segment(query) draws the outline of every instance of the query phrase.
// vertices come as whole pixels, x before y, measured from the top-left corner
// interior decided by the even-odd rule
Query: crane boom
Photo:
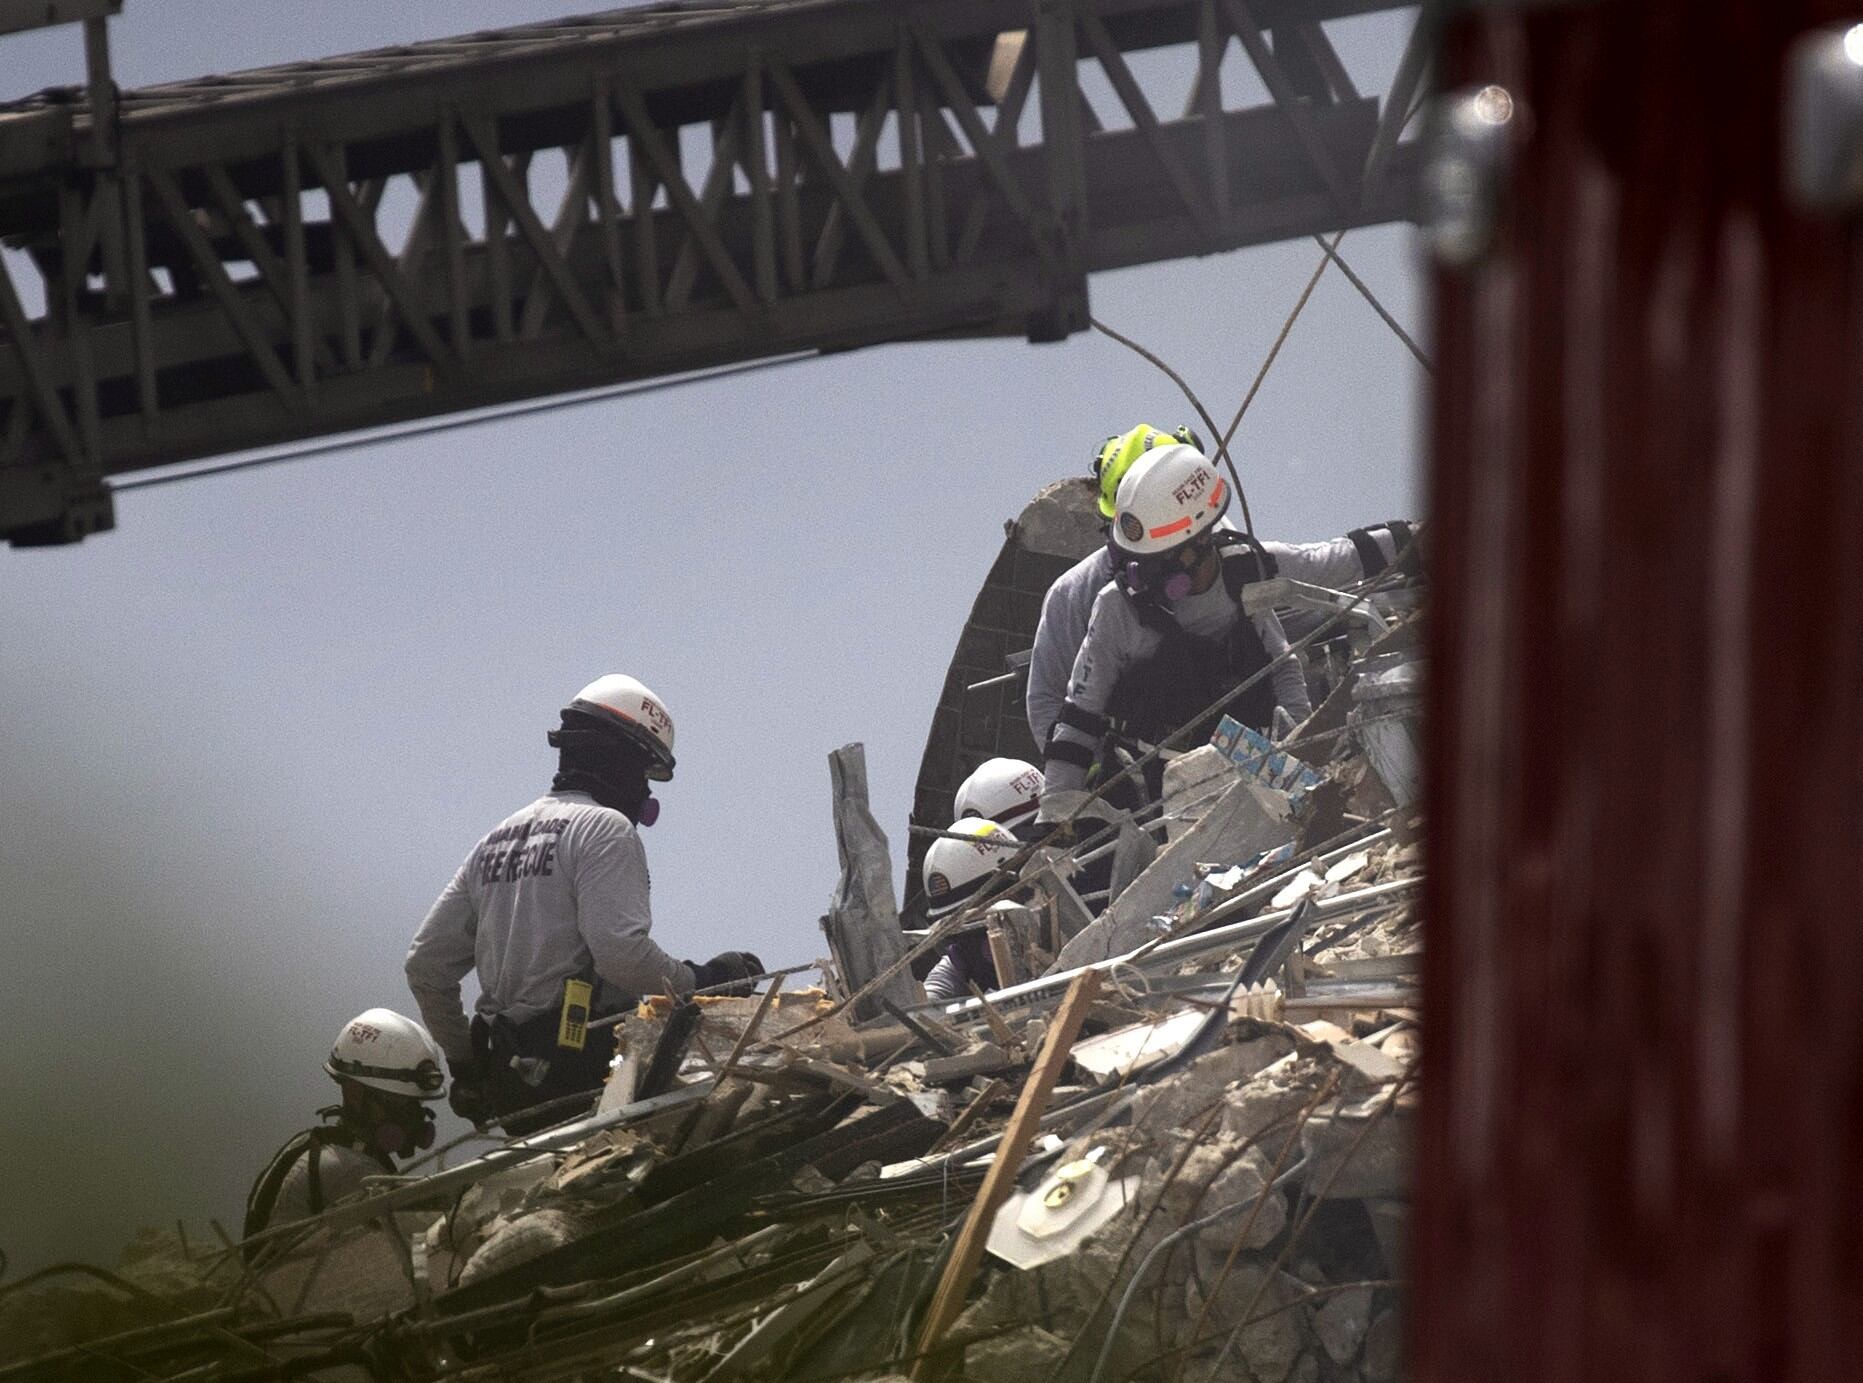
[[[1399,144],[1373,184],[1362,176],[1373,143],[1393,144],[1414,91],[1361,94],[1328,38],[1328,22],[1403,5],[1359,0],[760,0],[726,7],[647,7],[118,93],[98,86],[0,108],[0,268],[0,532],[15,544],[68,542],[113,524],[107,477],[131,470],[760,357],[940,336],[1018,335],[1052,341],[1085,327],[1090,272],[1407,216],[1417,160]],[[1222,63],[1237,45],[1268,95],[1223,89]]]

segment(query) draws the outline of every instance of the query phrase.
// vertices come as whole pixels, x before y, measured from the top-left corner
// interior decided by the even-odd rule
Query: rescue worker
[[[1044,782],[1040,769],[1024,760],[1000,757],[988,759],[967,777],[955,793],[954,806],[957,819],[981,817],[1013,830],[1033,819],[1038,809]]]
[[[588,1025],[653,993],[681,993],[738,982],[743,993],[764,965],[749,951],[725,952],[702,964],[674,959],[653,940],[648,865],[639,832],[660,814],[650,783],[670,781],[674,770],[674,722],[660,698],[631,676],[608,673],[578,691],[547,740],[560,756],[550,791],[500,823],[477,843],[418,929],[406,957],[405,974],[423,1015],[445,1053],[454,1080],[449,1096],[454,1111],[478,1125],[497,1120],[513,1135],[535,1130],[560,1117],[560,1110],[511,1119],[512,1113],[600,1087],[614,1052],[614,1028]],[[460,980],[476,967],[481,992],[470,1024],[462,1010]]]
[[[974,838],[962,841],[947,835],[935,840],[926,853],[923,868],[927,901],[927,917],[934,922],[960,909],[988,885],[999,866],[1014,855],[1019,843],[1011,830],[986,817],[965,817],[953,823],[949,831]],[[988,943],[987,924],[981,919],[952,940],[924,981],[925,994],[932,1001],[947,1001],[965,996],[972,981],[986,991],[996,988],[997,978]]]
[[[1056,579],[1045,596],[1031,654],[1025,692],[1026,718],[1036,743],[1045,746],[1067,692],[1069,678],[1098,593],[1114,575],[1115,554],[1110,538],[1108,544],[1086,557]],[[1262,542],[1269,577],[1281,575],[1334,590],[1376,577],[1401,558],[1410,566],[1417,561],[1411,542],[1416,526],[1398,520],[1352,531],[1343,537],[1309,543]],[[1114,519],[1116,488],[1134,462],[1154,447],[1179,442],[1203,450],[1195,433],[1183,426],[1170,433],[1142,423],[1123,434],[1107,438],[1088,468],[1097,485],[1097,507],[1105,520]],[[1224,518],[1219,525],[1227,530],[1233,526]]]
[[[1264,733],[1271,731],[1277,704],[1297,722],[1311,713],[1299,659],[1286,656],[1287,636],[1273,612],[1250,618],[1241,607],[1241,588],[1271,571],[1269,559],[1250,538],[1218,525],[1230,502],[1229,484],[1195,447],[1176,442],[1146,450],[1118,482],[1111,544],[1121,566],[1098,593],[1071,675],[1068,694],[1047,740],[1044,773],[1048,793],[1084,789],[1113,731],[1150,743],[1162,742],[1226,693],[1273,665],[1271,671],[1232,696],[1223,710]],[[1209,735],[1201,725],[1176,743],[1194,745]]]
[[[364,1178],[395,1173],[395,1158],[407,1158],[433,1144],[436,1130],[428,1102],[440,1099],[445,1082],[440,1049],[422,1025],[390,1009],[374,1008],[359,1014],[341,1029],[322,1068],[340,1086],[341,1103],[318,1111],[325,1123],[295,1135],[275,1154],[249,1193],[243,1227],[244,1238],[273,1226],[307,1218],[364,1189]]]

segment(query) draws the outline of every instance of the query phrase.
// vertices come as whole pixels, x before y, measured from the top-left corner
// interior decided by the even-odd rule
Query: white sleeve
[[[1086,631],[1095,597],[1103,581],[1095,581],[1099,566],[1111,567],[1099,552],[1081,561],[1057,578],[1045,595],[1031,653],[1025,693],[1026,717],[1037,748],[1043,751],[1067,693],[1070,674]]]
[[[1070,638],[1066,626],[1071,623],[1071,611],[1058,581],[1046,593],[1032,648],[1025,693],[1026,718],[1037,748],[1044,748],[1065,696],[1073,655],[1078,649],[1078,637]]]
[[[1129,612],[1126,598],[1111,581],[1099,591],[1070,676],[1066,704],[1092,718],[1104,717],[1119,679],[1131,660],[1134,640],[1143,629]],[[1078,790],[1085,787],[1089,763],[1082,761],[1084,751],[1089,755],[1098,748],[1099,736],[1074,725],[1058,722],[1044,767],[1047,792]]]
[[[413,939],[404,962],[404,972],[424,1023],[453,1066],[462,1066],[471,1059],[470,1028],[461,1002],[461,980],[474,966],[477,917],[468,890],[468,869],[463,864],[436,900]]]
[[[1266,541],[1261,545],[1275,561],[1280,576],[1334,590],[1343,589],[1362,580],[1365,574],[1357,547],[1348,536],[1323,541],[1293,544]]]
[[[644,849],[635,829],[617,824],[597,827],[577,842],[572,879],[576,899],[578,925],[599,975],[605,982],[630,995],[684,993],[694,987],[692,968],[667,954],[651,938],[650,879]]]
[[[927,976],[923,986],[929,1001],[946,1002],[963,997],[964,991],[955,962],[948,953],[939,959]]]
[[[1297,724],[1307,719],[1312,713],[1303,667],[1298,655],[1286,656],[1290,644],[1279,619],[1272,611],[1255,620],[1255,626],[1271,659],[1277,659],[1270,674],[1270,680],[1277,703],[1287,710]]]

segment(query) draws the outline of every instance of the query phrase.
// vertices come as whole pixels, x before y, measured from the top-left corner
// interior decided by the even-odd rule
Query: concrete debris
[[[1040,1326],[1028,1326],[968,1347],[964,1355],[964,1376],[973,1383],[1025,1383],[1050,1376],[1068,1356],[1068,1342]]]
[[[508,1150],[378,1190],[214,1260],[211,1320],[184,1318],[120,1347],[135,1376],[366,1378],[930,1379],[1078,1383],[1185,1378],[1262,1383],[1392,1383],[1402,1374],[1402,1282],[1418,1030],[1421,858],[1404,749],[1418,671],[1409,651],[1360,675],[1348,664],[1333,695],[1287,748],[1224,727],[1218,741],[1166,764],[1162,810],[1124,818],[1124,890],[1090,923],[1068,881],[1092,831],[1035,851],[1008,907],[986,919],[1004,975],[984,997],[926,1005],[906,963],[915,943],[896,937],[885,844],[867,811],[858,749],[836,755],[840,861],[824,984],[741,998],[648,999],[617,1025],[617,1059],[595,1109]],[[1000,1155],[1013,1179],[974,1277],[942,1290],[961,1224]],[[58,1378],[74,1356],[51,1348],[9,1371],[21,1383]],[[1065,1012],[1059,1006],[1084,965],[1098,975]]]
[[[1346,1288],[1334,1296],[1313,1315],[1314,1333],[1334,1364],[1345,1365],[1353,1362],[1369,1329],[1373,1293],[1368,1287]]]

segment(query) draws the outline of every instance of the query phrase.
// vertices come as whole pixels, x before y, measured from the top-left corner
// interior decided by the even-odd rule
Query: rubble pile
[[[966,1379],[989,1383],[1239,1380],[1243,1383],[1387,1383],[1398,1375],[1417,1030],[1419,824],[1414,797],[1415,624],[1399,611],[1332,664],[1321,709],[1279,746],[1227,720],[1211,742],[1168,763],[1156,822],[1080,814],[1073,829],[1023,851],[990,902],[999,987],[950,1004],[924,1004],[911,981],[949,932],[908,933],[860,908],[885,890],[842,886],[818,986],[784,975],[752,997],[652,998],[620,1020],[617,1062],[593,1112],[447,1169],[382,1180],[367,1198],[261,1235],[219,1256],[216,1304],[0,1367],[0,1381],[62,1378],[688,1379]],[[1114,854],[1112,899],[1096,917],[1068,880],[1097,849]],[[844,868],[873,866],[844,830]]]

